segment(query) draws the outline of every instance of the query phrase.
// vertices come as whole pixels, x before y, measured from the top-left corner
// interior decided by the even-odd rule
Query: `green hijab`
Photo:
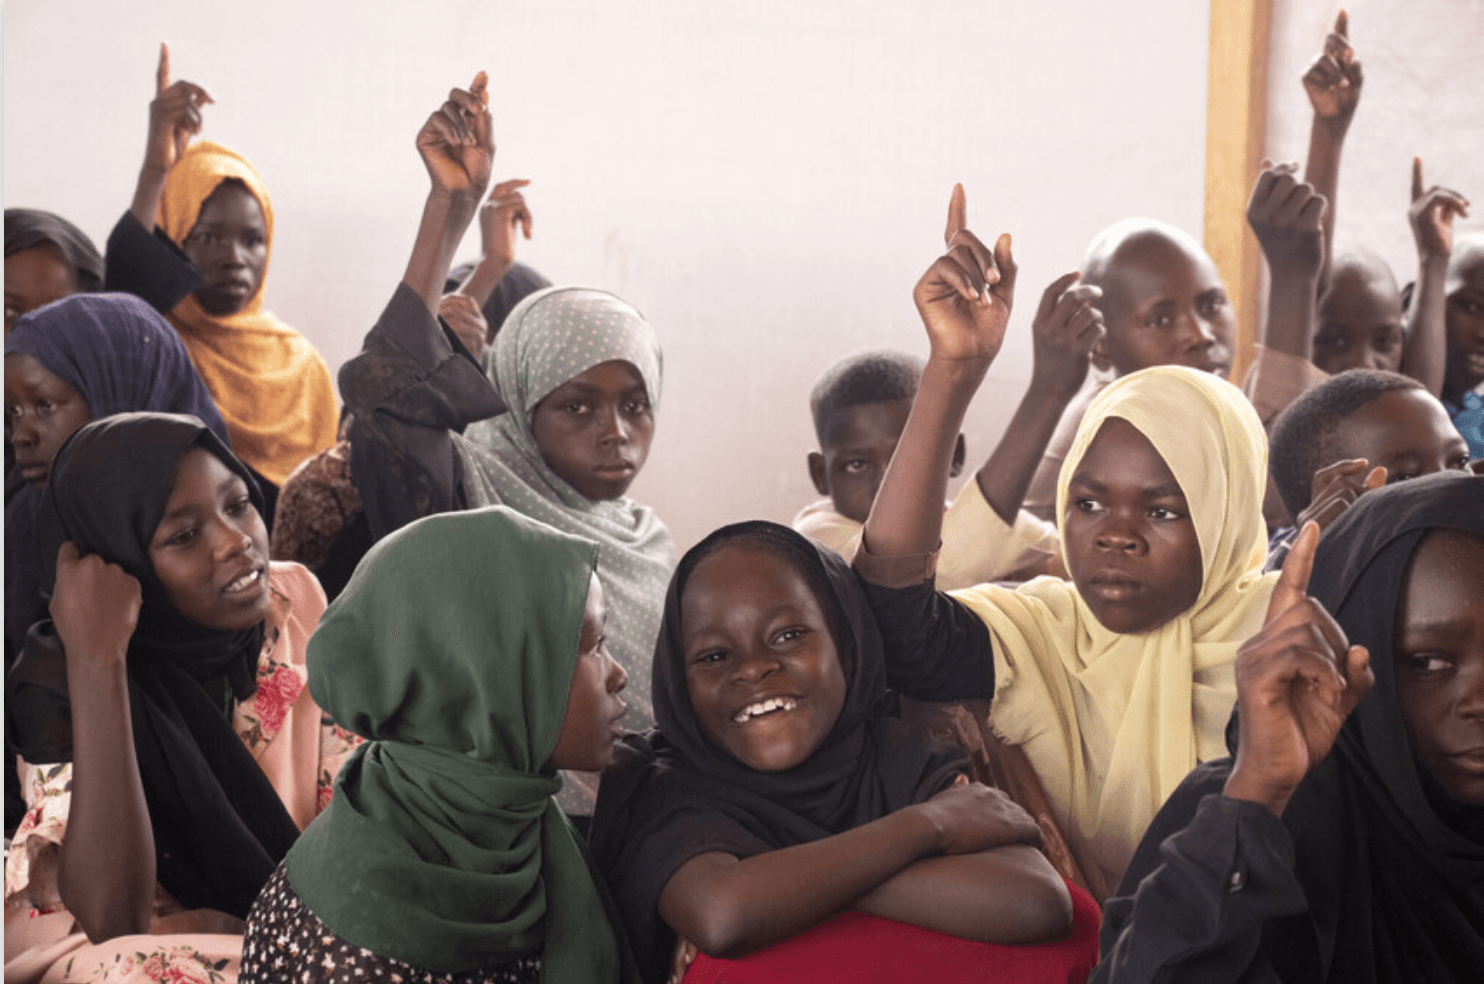
[[[546,766],[562,725],[597,546],[500,507],[428,517],[399,530],[376,544],[322,619],[308,646],[309,684],[316,702],[342,726],[369,739],[342,768],[329,806],[298,839],[285,861],[289,881],[304,904],[334,933],[377,954],[437,972],[467,971],[503,959],[541,953],[544,981],[617,981],[621,971],[614,933],[575,830],[553,800],[562,779]]]

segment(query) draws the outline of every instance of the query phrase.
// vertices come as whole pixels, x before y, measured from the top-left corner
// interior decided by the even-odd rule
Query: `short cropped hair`
[[[1354,369],[1336,375],[1295,400],[1277,420],[1270,437],[1270,471],[1285,506],[1294,518],[1310,504],[1312,479],[1319,470],[1340,460],[1336,448],[1338,431],[1344,420],[1388,392],[1425,388],[1418,381],[1398,373],[1371,369]]]
[[[836,362],[817,381],[810,395],[810,405],[817,437],[822,448],[832,422],[840,412],[858,405],[915,398],[925,364],[924,358],[904,352],[884,349],[855,353]]]

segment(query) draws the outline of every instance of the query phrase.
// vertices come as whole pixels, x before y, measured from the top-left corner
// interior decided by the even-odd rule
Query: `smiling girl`
[[[943,499],[953,443],[968,405],[1002,340],[1013,294],[1015,268],[1007,235],[991,250],[966,229],[961,192],[950,209],[948,250],[919,280],[914,297],[931,339],[931,356],[904,434],[868,521],[856,569],[873,588],[871,600],[900,674],[954,674],[951,697],[993,697],[990,725],[1007,743],[1022,746],[1050,796],[1095,898],[1110,895],[1154,812],[1193,766],[1223,753],[1222,734],[1236,694],[1232,668],[1238,645],[1259,628],[1274,578],[1261,576],[1266,536],[1260,510],[1265,480],[1266,445],[1260,421],[1239,390],[1208,372],[1165,365],[1130,374],[1109,385],[1089,407],[1061,471],[1056,505],[1069,581],[1043,577],[1014,590],[988,584],[943,596],[931,590],[942,513],[925,505]]]
[[[36,626],[7,682],[7,706],[28,779],[30,809],[7,854],[6,981],[39,979],[53,963],[70,962],[79,980],[127,978],[124,955],[157,953],[162,960],[234,974],[242,918],[278,860],[328,799],[329,785],[354,740],[327,723],[306,689],[304,647],[325,603],[316,581],[299,565],[269,563],[259,495],[246,470],[209,429],[190,416],[130,412],[90,423],[74,434],[55,457],[43,512],[44,548],[56,562],[50,621]]]

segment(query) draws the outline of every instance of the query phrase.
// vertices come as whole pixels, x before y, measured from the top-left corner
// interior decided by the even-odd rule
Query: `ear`
[[[809,473],[817,492],[823,496],[831,496],[829,485],[825,459],[822,453],[815,451],[808,454],[807,458]]]
[[[1106,351],[1106,343],[1107,335],[1105,330],[1094,342],[1089,354],[1089,360],[1094,369],[1101,373],[1106,373],[1112,370],[1112,362]]]
[[[957,478],[962,472],[966,459],[966,442],[963,434],[959,433],[956,440],[948,472],[950,478]]]

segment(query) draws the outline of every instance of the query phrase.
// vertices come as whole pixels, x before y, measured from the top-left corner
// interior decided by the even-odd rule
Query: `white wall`
[[[618,291],[647,314],[665,342],[667,379],[655,451],[634,492],[668,520],[682,548],[723,522],[756,516],[785,520],[812,495],[803,460],[814,444],[805,401],[814,378],[837,357],[860,347],[890,345],[926,352],[909,290],[940,248],[945,205],[954,180],[967,184],[972,225],[982,233],[1013,232],[1022,267],[1018,310],[1007,345],[968,421],[971,459],[983,459],[1029,377],[1029,319],[1044,283],[1077,265],[1092,234],[1115,219],[1142,213],[1201,231],[1208,6],[1198,0],[1141,0],[1137,7],[1086,0],[1044,4],[991,0],[873,4],[828,0],[712,4],[586,0],[516,4],[486,0],[267,0],[230,4],[191,0],[12,0],[4,5],[4,204],[58,210],[101,241],[129,201],[143,143],[158,40],[171,41],[175,72],[212,92],[204,135],[244,151],[261,170],[274,196],[279,231],[268,283],[268,304],[316,343],[333,369],[354,353],[401,273],[426,186],[412,137],[449,88],[488,68],[499,149],[495,177],[530,176],[536,235],[523,257],[558,282],[586,283]]]

